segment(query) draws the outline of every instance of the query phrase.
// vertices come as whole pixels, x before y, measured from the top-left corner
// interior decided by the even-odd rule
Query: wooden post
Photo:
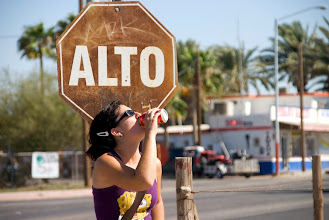
[[[176,181],[176,188],[177,210],[177,220],[197,220],[199,219],[196,207],[194,203],[193,194],[191,193],[192,189],[192,178],[193,180],[192,171],[192,157],[176,157],[175,161]]]
[[[84,153],[83,157],[84,165],[84,183],[85,187],[91,187],[91,165],[90,160]],[[86,120],[82,119],[83,127],[83,132],[82,136],[83,140],[83,152],[85,152],[89,149],[88,136],[90,126]]]
[[[314,155],[312,158],[312,170],[313,186],[313,190],[314,210],[314,220],[322,220],[324,219],[323,210],[323,197],[322,186],[321,167],[321,159],[319,155]]]

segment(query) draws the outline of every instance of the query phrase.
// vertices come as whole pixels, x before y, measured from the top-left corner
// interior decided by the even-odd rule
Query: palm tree
[[[40,88],[42,96],[44,95],[44,82],[43,59],[44,56],[52,58],[56,57],[55,53],[52,47],[54,40],[54,36],[53,27],[47,30],[44,27],[44,23],[40,23],[35,26],[30,26],[26,27],[24,33],[18,41],[18,47],[19,51],[22,51],[22,57],[26,57],[29,59],[39,59],[40,63]]]
[[[171,123],[172,125],[176,124],[176,118],[179,125],[182,121],[183,120],[186,118],[187,114],[187,109],[188,105],[187,104],[181,97],[182,89],[180,89],[176,94],[170,101],[166,107],[167,110],[170,118],[171,119]]]
[[[270,89],[270,87],[273,87],[273,82],[270,81],[269,73],[263,71],[263,67],[259,61],[258,57],[253,58],[257,48],[254,48],[246,51],[243,45],[241,50],[227,45],[226,47],[218,46],[214,46],[210,48],[213,55],[217,58],[215,67],[220,74],[221,74],[225,84],[222,84],[223,88],[222,89],[223,94],[240,94],[244,92],[247,94],[249,93],[249,85],[252,85],[256,90],[259,95],[260,92],[258,82],[262,84],[266,89]]]
[[[189,87],[192,85],[194,75],[195,61],[195,57],[196,53],[199,49],[199,45],[194,41],[193,40],[189,40],[184,43],[185,42],[179,41],[177,44],[177,60],[179,75],[179,81],[181,85],[185,86],[190,89]]]
[[[195,69],[196,59],[197,52],[199,52],[199,59],[201,71],[201,75],[202,89],[206,96],[212,94],[220,95],[221,93],[220,89],[223,82],[220,78],[219,73],[215,71],[214,66],[217,63],[212,53],[208,50],[200,50],[200,46],[193,40],[189,40],[185,43],[179,41],[177,47],[177,58],[179,74],[179,80],[181,84],[186,91],[182,93],[183,96],[188,94],[192,90],[195,73]]]
[[[72,13],[70,13],[67,17],[66,19],[58,21],[55,28],[55,39],[58,39],[60,35],[64,32],[74,19],[75,19],[76,15],[75,15]]]
[[[202,85],[201,92],[202,93],[204,97],[217,97],[222,95],[223,94],[223,90],[225,83],[224,79],[222,76],[221,72],[216,69],[216,57],[215,57],[210,49],[207,49],[200,52],[199,63],[200,61],[201,77],[201,81]]]
[[[181,97],[190,107],[193,100],[193,90],[195,74],[196,62],[196,57],[199,52],[199,60],[201,72],[200,74],[201,76],[201,86],[202,108],[207,109],[208,105],[205,99],[210,96],[216,95],[220,95],[221,91],[220,89],[223,82],[220,75],[214,70],[215,60],[210,51],[206,50],[200,50],[200,46],[193,40],[189,40],[184,43],[180,41],[177,45],[177,59],[179,75],[179,81],[182,87],[181,90]],[[188,112],[187,122],[191,122],[192,118],[192,112]]]
[[[187,103],[182,99],[181,98],[181,88],[180,90],[170,101],[166,107],[167,110],[170,118],[171,118],[171,124],[174,125],[176,124],[175,121],[178,120],[178,124],[182,125],[182,120],[186,120],[185,119],[187,116]],[[169,148],[169,134],[167,129],[169,125],[170,124],[164,124],[163,126],[165,130],[164,132],[165,140],[165,147],[168,148]]]
[[[316,47],[314,51],[315,52],[310,55],[314,57],[315,57],[316,61],[313,66],[312,74],[319,79],[315,81],[312,86],[317,85],[322,85],[322,87],[316,90],[321,91],[329,91],[329,20],[324,17],[324,19],[327,25],[327,28],[322,26],[320,27],[319,28],[322,33],[326,39],[318,38],[316,40]]]
[[[310,34],[308,34],[308,26],[304,29],[299,21],[295,21],[291,24],[285,24],[278,26],[279,39],[278,44],[279,49],[278,53],[279,61],[279,70],[280,76],[279,80],[282,80],[286,77],[288,77],[288,82],[290,82],[299,90],[300,85],[299,81],[298,60],[298,46],[302,43],[304,54],[303,61],[304,83],[304,91],[310,89],[306,87],[307,83],[316,76],[312,74],[313,65],[315,61],[315,57],[309,55],[314,51],[316,35],[316,26]],[[274,40],[272,39],[273,46],[262,51],[260,59],[266,67],[265,69],[269,72],[274,73]]]

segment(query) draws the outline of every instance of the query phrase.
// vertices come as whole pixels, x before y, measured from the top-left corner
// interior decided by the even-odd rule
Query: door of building
[[[288,137],[286,136],[282,136],[281,139],[281,144],[282,160],[282,170],[288,170],[289,166],[288,158],[289,152],[288,141]]]

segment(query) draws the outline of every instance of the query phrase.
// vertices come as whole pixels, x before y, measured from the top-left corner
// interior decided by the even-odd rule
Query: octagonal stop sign
[[[110,102],[114,100],[119,100],[136,111],[142,112],[146,110],[144,107],[149,105],[162,108],[167,104],[177,91],[178,85],[175,38],[140,2],[116,2],[102,3],[90,2],[84,8],[56,42],[58,70],[59,93],[62,98],[85,119],[90,122],[99,111]]]

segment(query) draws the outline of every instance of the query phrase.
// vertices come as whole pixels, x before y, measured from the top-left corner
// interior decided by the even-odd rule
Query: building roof
[[[274,97],[275,95],[276,94],[262,95],[251,95],[245,94],[247,95],[227,95],[219,97],[208,97],[206,98],[211,100],[214,99],[224,99],[241,98],[259,98],[270,97]],[[302,95],[306,96],[321,97],[328,97],[329,99],[329,92],[314,92],[310,93],[305,93]],[[291,94],[292,93],[288,94],[284,93],[285,94],[279,94],[279,97],[295,96],[299,96],[299,93]]]
[[[167,128],[167,132],[171,134],[181,134],[192,133],[193,131],[193,125],[176,125],[174,126],[168,126]],[[207,124],[202,124],[201,126],[201,130],[204,131],[208,131],[210,130],[210,126]],[[163,127],[159,127],[158,130],[158,134],[164,134],[164,129]]]

